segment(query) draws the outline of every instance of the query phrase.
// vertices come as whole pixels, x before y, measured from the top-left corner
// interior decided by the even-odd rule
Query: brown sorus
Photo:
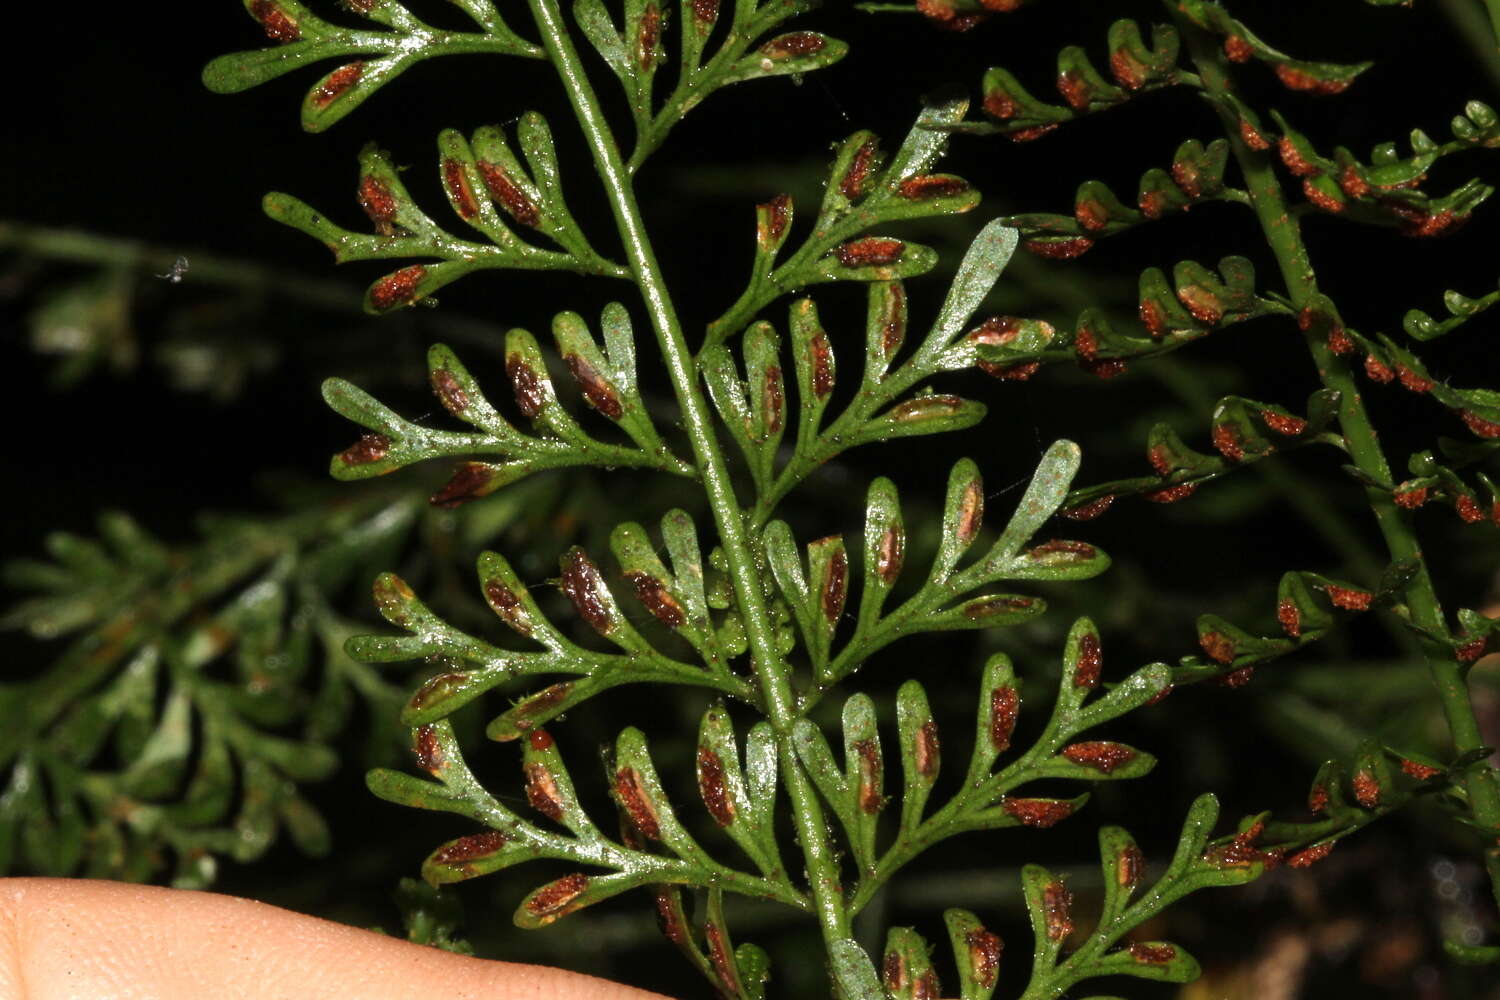
[[[882,760],[878,745],[873,738],[856,741],[853,748],[857,756],[859,776],[858,783],[858,802],[861,810],[869,816],[881,811],[884,801],[881,791]]]
[[[1367,354],[1364,364],[1365,375],[1372,380],[1382,384],[1391,382],[1395,377],[1395,372],[1391,366],[1385,364],[1375,353]]]
[[[809,340],[809,349],[811,361],[811,381],[813,394],[818,400],[826,399],[833,389],[834,381],[833,355],[829,339],[825,331],[818,329]]]
[[[1245,685],[1252,679],[1255,671],[1254,666],[1244,666],[1219,676],[1215,680],[1219,685],[1230,689],[1236,689]]]
[[[567,698],[575,684],[572,680],[552,684],[515,704],[507,714],[516,728],[521,731],[532,730],[528,735],[528,739],[534,749],[542,750],[552,745],[550,734],[544,730],[532,729],[536,724],[535,717],[545,713]]]
[[[1241,119],[1239,123],[1239,132],[1242,140],[1251,150],[1262,151],[1270,148],[1270,142],[1255,126],[1249,119]]]
[[[1092,361],[1097,357],[1098,347],[1097,337],[1092,329],[1086,325],[1080,325],[1074,333],[1074,347],[1077,355],[1081,360]]]
[[[411,304],[417,297],[417,288],[428,272],[424,265],[410,265],[380,279],[372,285],[369,292],[371,303],[378,310],[388,310],[400,305]]]
[[[1352,198],[1360,198],[1368,195],[1372,187],[1364,178],[1358,167],[1352,163],[1348,163],[1342,170],[1338,178],[1338,183],[1345,194]]]
[[[250,7],[251,16],[260,23],[269,39],[282,44],[298,41],[300,37],[300,29],[296,21],[271,0],[252,0]]]
[[[458,465],[450,478],[441,489],[429,497],[429,504],[450,509],[485,495],[490,491],[489,487],[494,478],[495,471],[492,466],[481,462],[463,462]]]
[[[1342,326],[1334,325],[1328,332],[1327,345],[1332,352],[1337,355],[1346,355],[1354,351],[1356,347],[1355,343]]]
[[[1306,200],[1322,211],[1332,214],[1336,214],[1342,212],[1345,206],[1344,200],[1335,194],[1314,183],[1314,178],[1305,178],[1301,187]]]
[[[962,610],[965,616],[976,621],[1012,611],[1024,611],[1034,606],[1034,601],[1029,598],[996,596],[976,598],[964,604]]]
[[[1081,560],[1088,560],[1094,558],[1097,554],[1097,549],[1091,544],[1079,541],[1059,539],[1054,539],[1033,547],[1026,552],[1030,559],[1048,558],[1064,554],[1074,556]]]
[[[760,47],[760,51],[772,59],[781,59],[812,54],[823,50],[827,43],[825,38],[817,33],[804,31],[791,33],[774,38]]]
[[[1472,497],[1466,494],[1459,494],[1454,501],[1455,511],[1462,521],[1466,523],[1477,523],[1485,518],[1485,513],[1479,503]]]
[[[866,237],[844,243],[835,249],[835,255],[842,266],[850,268],[863,267],[882,267],[892,265],[901,258],[905,251],[907,245],[899,240],[880,237]]]
[[[1211,435],[1212,442],[1217,450],[1230,462],[1238,463],[1243,460],[1245,453],[1239,430],[1235,425],[1226,422],[1213,425]]]
[[[623,767],[616,770],[614,786],[617,799],[636,829],[645,836],[652,839],[661,839],[660,823],[656,811],[650,802],[638,771],[630,767]]]
[[[432,370],[429,377],[431,388],[447,410],[456,416],[462,416],[469,406],[469,396],[450,369],[439,367]]]
[[[554,740],[545,729],[535,729],[527,735],[527,744],[533,750],[539,753],[547,751],[554,746]]]
[[[899,526],[893,524],[886,529],[881,536],[876,553],[876,570],[882,582],[887,586],[892,585],[902,569],[904,560],[904,533]]]
[[[1330,796],[1328,787],[1321,782],[1315,784],[1310,788],[1307,803],[1308,810],[1314,814],[1322,813],[1328,804]]]
[[[1168,329],[1165,311],[1159,303],[1150,299],[1142,299],[1139,304],[1138,311],[1140,320],[1152,337],[1157,338],[1164,336]]]
[[[1177,502],[1190,496],[1196,491],[1196,483],[1184,483],[1177,485],[1146,492],[1142,494],[1143,498],[1150,502],[1167,504]]]
[[[1478,436],[1489,439],[1500,438],[1500,423],[1488,420],[1469,410],[1460,410],[1459,416],[1470,430]]]
[[[682,607],[660,579],[644,571],[632,571],[624,574],[626,579],[634,586],[638,600],[661,622],[671,628],[679,628],[685,621],[685,614]]]
[[[929,969],[912,983],[912,1000],[939,1000],[941,991],[935,972]]]
[[[1074,686],[1078,688],[1094,688],[1098,684],[1102,669],[1102,651],[1098,636],[1091,632],[1085,632],[1080,637],[1078,649],[1078,657],[1073,679]]]
[[[1409,759],[1402,759],[1400,763],[1401,770],[1406,774],[1420,781],[1426,781],[1443,773],[1442,769],[1423,764]]]
[[[986,373],[999,380],[1012,381],[1026,381],[1040,369],[1040,361],[1023,362],[1007,365],[998,364],[981,360],[977,362],[977,366]]]
[[[413,735],[413,750],[418,766],[435,775],[440,771],[446,762],[446,758],[439,743],[435,727],[431,725],[423,725],[416,728]]]
[[[1144,869],[1144,858],[1142,853],[1136,845],[1132,843],[1126,845],[1117,858],[1115,868],[1115,876],[1117,884],[1123,888],[1130,889],[1140,883]]]
[[[1209,289],[1196,285],[1183,285],[1178,288],[1177,297],[1182,304],[1195,319],[1210,326],[1218,324],[1222,320],[1224,310],[1221,302]]]
[[[1079,112],[1087,110],[1092,98],[1092,92],[1087,82],[1080,75],[1068,69],[1056,77],[1056,87],[1070,107]]]
[[[1293,638],[1299,638],[1301,634],[1301,619],[1300,610],[1294,600],[1289,599],[1278,601],[1277,616],[1285,634]]]
[[[735,806],[729,791],[722,762],[717,753],[709,747],[700,745],[697,755],[697,767],[700,793],[710,814],[720,827],[727,827],[735,820]]]
[[[1042,895],[1042,904],[1046,934],[1049,940],[1056,942],[1063,940],[1071,934],[1074,928],[1071,913],[1072,894],[1060,880],[1054,880],[1044,887]]]
[[[1103,514],[1112,504],[1115,498],[1114,494],[1106,494],[1091,501],[1059,511],[1060,515],[1071,520],[1080,521],[1092,520]]]
[[[1456,657],[1460,663],[1471,663],[1479,659],[1486,651],[1488,644],[1488,637],[1482,635],[1460,645],[1455,649]]]
[[[455,158],[445,158],[442,164],[442,174],[445,187],[457,214],[465,220],[474,218],[479,213],[479,205],[463,163]]]
[[[986,95],[983,104],[983,108],[987,114],[998,119],[1007,120],[1015,117],[1021,110],[1020,105],[1009,95],[1003,91],[995,90]]]
[[[564,592],[569,598],[580,615],[601,635],[607,635],[614,629],[609,601],[602,577],[597,567],[581,548],[575,547],[567,552],[563,558],[561,585]]]
[[[1429,497],[1430,491],[1428,487],[1422,486],[1403,490],[1398,488],[1393,494],[1393,499],[1398,506],[1407,509],[1415,509],[1425,504]]]
[[[1053,131],[1059,127],[1057,123],[1048,123],[1040,125],[1019,129],[1006,133],[1007,138],[1016,143],[1033,141],[1040,138]]]
[[[1133,960],[1139,963],[1153,965],[1162,965],[1170,963],[1176,958],[1177,951],[1171,944],[1138,942],[1130,945],[1128,950]]]
[[[708,26],[715,22],[718,16],[720,7],[720,0],[692,0],[692,7],[695,21],[701,26]]]
[[[394,231],[394,219],[398,209],[398,203],[385,182],[379,177],[372,175],[365,175],[361,180],[358,195],[359,204],[375,226],[377,233],[384,236],[391,236]]]
[[[547,401],[548,393],[541,377],[519,352],[509,353],[506,362],[506,371],[512,383],[517,406],[528,419],[534,419],[541,411]]]
[[[1111,379],[1123,374],[1127,371],[1128,365],[1126,361],[1119,359],[1102,359],[1094,361],[1080,363],[1080,367],[1085,371],[1101,379]]]
[[[1225,37],[1223,47],[1226,57],[1235,63],[1244,63],[1254,56],[1254,47],[1242,36],[1232,34]]]
[[[907,985],[906,966],[902,954],[894,949],[885,953],[882,964],[882,980],[888,994],[895,996],[905,991]]]
[[[1191,199],[1197,199],[1202,193],[1200,172],[1197,163],[1191,160],[1180,160],[1174,162],[1170,169],[1171,177],[1179,189]]]
[[[893,284],[889,288],[885,302],[885,312],[882,318],[881,335],[881,349],[884,356],[889,359],[897,352],[904,341],[906,333],[906,313],[905,309],[906,295],[903,285]]]
[[[766,424],[765,431],[767,435],[773,435],[780,431],[783,425],[785,410],[784,390],[780,366],[773,365],[767,367],[763,374],[761,392],[761,405]]]
[[[1298,868],[1305,868],[1327,857],[1334,847],[1334,842],[1330,841],[1317,844],[1293,855],[1286,860],[1287,867]]]
[[[1369,592],[1332,585],[1326,585],[1325,590],[1331,602],[1337,607],[1345,610],[1358,611],[1364,611],[1369,609],[1373,600],[1373,594]]]
[[[451,865],[462,865],[477,858],[494,854],[505,846],[507,839],[498,831],[487,831],[454,839],[441,847],[432,855],[431,861],[436,864]]]
[[[364,72],[364,61],[357,61],[345,65],[331,72],[310,95],[311,102],[320,109],[325,108],[350,89],[358,84]]]
[[[513,181],[502,167],[480,159],[476,164],[483,181],[492,198],[496,201],[519,223],[534,228],[540,223],[540,211],[536,203],[524,189]]]
[[[1285,436],[1296,436],[1306,432],[1308,425],[1308,421],[1299,417],[1279,413],[1269,409],[1260,410],[1259,416],[1269,429]]]
[[[769,201],[758,206],[763,214],[763,220],[759,226],[757,236],[762,249],[768,249],[777,244],[785,231],[790,215],[792,200],[788,194],[778,194]]]
[[[540,889],[526,902],[525,907],[533,916],[541,918],[555,918],[562,915],[566,908],[571,903],[588,888],[589,880],[587,875],[580,873],[574,873],[556,880]]]
[[[1002,804],[1003,810],[1024,825],[1037,828],[1048,828],[1069,817],[1073,811],[1073,805],[1066,801],[1029,798],[1006,798]]]
[[[1206,631],[1199,635],[1199,642],[1200,646],[1209,658],[1221,664],[1229,664],[1233,662],[1237,654],[1235,647],[1231,640],[1223,634],[1216,631]]]
[[[829,559],[820,593],[820,606],[825,619],[831,624],[836,623],[842,615],[847,595],[848,562],[846,552],[841,548],[836,548]]]
[[[1298,177],[1308,177],[1318,175],[1322,169],[1315,163],[1308,160],[1290,136],[1282,136],[1278,141],[1278,154],[1290,173]]]
[[[965,939],[969,955],[969,963],[975,983],[983,989],[990,989],[996,984],[1000,962],[1003,950],[1003,942],[995,933],[983,928],[978,928],[968,932]]]
[[[1018,692],[1013,686],[998,686],[991,691],[990,702],[989,735],[992,748],[997,752],[1003,752],[1009,748],[1018,713],[1020,701]]]
[[[856,201],[865,194],[875,165],[879,144],[872,138],[861,144],[852,158],[848,169],[839,184],[839,191],[849,201]]]
[[[1146,456],[1149,463],[1158,476],[1165,478],[1170,476],[1175,469],[1170,451],[1166,445],[1159,444],[1149,449]]]
[[[1097,200],[1088,198],[1081,198],[1075,202],[1074,216],[1081,227],[1092,232],[1097,232],[1106,228],[1110,221],[1110,216],[1108,210],[1104,204]]]
[[[499,617],[509,626],[523,636],[532,635],[533,625],[519,597],[500,579],[492,579],[485,582],[483,588],[487,601]]]
[[[555,821],[561,821],[564,814],[564,808],[555,779],[545,764],[535,761],[524,764],[526,795],[531,806],[548,818]]]
[[[575,353],[566,354],[563,359],[579,388],[587,404],[611,420],[619,420],[623,414],[623,407],[617,391],[593,366],[588,360]]]
[[[1371,772],[1362,770],[1355,773],[1352,780],[1352,786],[1356,801],[1363,807],[1367,809],[1373,809],[1379,806],[1382,796],[1382,790],[1378,781]]]
[[[642,9],[637,40],[637,61],[642,71],[650,71],[654,66],[661,37],[662,18],[660,9],[657,4],[648,2]]]
[[[970,187],[968,183],[960,178],[948,175],[916,175],[903,180],[898,187],[898,193],[901,197],[911,200],[920,200],[954,196],[968,191]]]
[[[1136,751],[1122,744],[1108,741],[1086,741],[1067,746],[1061,752],[1064,757],[1076,764],[1093,769],[1105,774],[1109,774],[1119,767],[1128,763],[1136,757]]]
[[[956,396],[944,394],[925,395],[908,400],[891,408],[888,412],[890,418],[900,422],[929,419],[953,414],[962,408],[963,400]]]
[[[1280,63],[1275,68],[1276,75],[1288,89],[1308,92],[1320,96],[1334,95],[1345,91],[1352,81],[1323,79],[1287,63]]]
[[[671,942],[680,946],[685,945],[690,940],[676,893],[676,888],[663,885],[656,887],[654,894],[659,927],[663,935]]]
[[[982,524],[983,508],[983,492],[982,483],[976,478],[965,485],[960,500],[956,530],[959,541],[964,544],[971,542],[978,533]]]
[[[377,433],[366,433],[356,442],[340,453],[339,459],[346,465],[358,465],[369,464],[383,459],[389,451],[391,441],[386,435]]]
[[[1079,236],[1067,238],[1026,240],[1022,244],[1022,248],[1035,255],[1050,259],[1072,259],[1080,256],[1093,247],[1094,241],[1087,237]],[[1013,139],[1020,133],[1013,133]]]
[[[705,923],[704,932],[706,942],[717,979],[728,989],[733,989],[735,993],[740,992],[733,987],[739,982],[737,965],[729,951],[723,927],[717,922],[710,920]]]
[[[1133,54],[1125,47],[1120,47],[1111,52],[1109,61],[1111,72],[1117,82],[1128,90],[1138,90],[1147,82],[1149,70],[1147,66],[1135,58]]]
[[[913,758],[916,771],[925,781],[932,781],[936,776],[940,767],[941,752],[938,728],[935,720],[928,718],[921,726],[915,735],[913,750]]]

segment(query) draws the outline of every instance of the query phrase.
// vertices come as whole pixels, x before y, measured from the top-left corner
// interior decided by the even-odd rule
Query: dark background
[[[536,107],[553,122],[576,216],[600,218],[585,155],[545,67],[479,58],[424,62],[322,136],[300,131],[296,106],[317,72],[296,72],[241,96],[212,96],[197,81],[203,64],[222,52],[260,45],[259,31],[235,2],[181,6],[97,5],[68,19],[29,12],[10,35],[63,43],[29,72],[7,119],[0,218],[135,239],[169,256],[242,260],[248,268],[307,279],[346,301],[384,270],[376,263],[333,271],[325,249],[260,214],[263,192],[288,190],[354,229],[365,224],[353,199],[358,150],[371,139],[393,152],[417,201],[446,220],[434,167],[436,130],[505,121]],[[35,556],[48,529],[90,530],[98,509],[124,507],[170,540],[188,541],[195,510],[269,510],[268,473],[315,478],[353,431],[317,397],[323,377],[350,376],[408,415],[430,412],[420,355],[440,322],[476,320],[473,350],[498,355],[484,331],[520,324],[538,332],[563,307],[589,314],[622,290],[565,276],[487,275],[444,289],[440,308],[379,320],[254,289],[140,279],[135,296],[142,362],[128,371],[102,371],[63,392],[51,387],[55,361],[28,346],[27,318],[49,291],[88,270],[11,253],[2,278],[6,497],[0,554]],[[834,7],[805,21],[854,43],[848,60],[799,84],[781,78],[731,88],[694,113],[641,175],[641,194],[689,330],[732,302],[749,262],[754,204],[785,188],[815,196],[831,141],[868,127],[894,146],[916,116],[921,93],[954,81],[975,93],[985,66],[1004,65],[1046,100],[1057,48],[1081,43],[1102,67],[1108,21],[1125,13],[1150,20],[1153,6],[1046,3],[958,36]],[[973,454],[989,476],[994,525],[1048,440],[1068,436],[1085,445],[1083,483],[1141,473],[1146,428],[1164,418],[1206,449],[1207,404],[1229,391],[1298,408],[1316,383],[1296,331],[1264,320],[1219,335],[1168,362],[1172,378],[1141,369],[1106,385],[1071,370],[1051,370],[1020,386],[962,374],[944,384],[989,402],[992,417],[973,433],[901,451],[870,450],[822,477],[792,517],[801,532],[859,531],[858,497],[871,475],[894,474],[908,497],[935,500],[954,457]],[[1485,996],[1482,978],[1441,970],[1436,926],[1453,919],[1443,880],[1464,887],[1467,844],[1427,822],[1397,819],[1364,834],[1314,877],[1277,875],[1251,889],[1186,906],[1168,931],[1195,951],[1227,992],[1237,971],[1304,948],[1302,996]],[[1259,481],[1221,486],[1179,509],[1136,506],[1076,531],[1113,553],[1118,567],[1102,581],[1056,597],[1056,622],[1005,647],[1046,656],[1073,611],[1097,616],[1115,665],[1193,653],[1192,616],[1207,611],[1268,619],[1277,575],[1288,568],[1341,569],[1326,540]],[[1286,92],[1255,66],[1240,74],[1259,107],[1278,106],[1325,151],[1342,142],[1361,153],[1418,125],[1442,141],[1449,117],[1474,96],[1500,105],[1496,76],[1436,2],[1401,10],[1336,0],[1317,5],[1239,4],[1234,11],[1271,43],[1308,58],[1378,62],[1345,97],[1326,100]],[[1229,817],[1269,808],[1295,810],[1320,753],[1319,732],[1276,723],[1288,697],[1308,695],[1276,672],[1391,660],[1388,636],[1363,625],[1312,659],[1281,664],[1244,691],[1188,690],[1124,733],[1165,759],[1150,780],[1100,789],[1097,821],[1128,822],[1157,856],[1166,851],[1187,801],[1207,787],[1219,791]],[[1098,177],[1129,201],[1141,171],[1168,164],[1178,141],[1218,135],[1210,110],[1184,92],[1162,92],[1025,146],[996,137],[956,140],[945,169],[974,180],[987,201],[958,224],[916,224],[905,234],[952,249],[988,218],[1010,211],[1069,211],[1077,183]],[[219,887],[357,923],[395,925],[388,892],[455,825],[369,800],[352,763],[319,798],[334,820],[336,856],[313,863],[282,847],[256,867],[227,867]],[[1395,333],[1407,307],[1438,313],[1444,287],[1479,295],[1493,286],[1496,264],[1488,204],[1465,231],[1432,243],[1316,218],[1306,228],[1322,281],[1354,327]],[[1131,307],[1138,270],[1242,252],[1278,287],[1252,217],[1232,206],[1210,205],[1101,245],[1077,263],[1018,261],[995,306],[1069,323],[1079,296]],[[481,953],[552,960],[687,996],[699,988],[651,930],[634,897],[530,937],[501,931],[512,906],[542,875],[527,870],[464,888]],[[999,911],[1018,965],[1027,939],[1011,886],[1019,859],[1091,865],[1094,818],[1052,832],[969,838],[909,871],[888,913],[938,939],[941,905]],[[149,353],[152,339],[184,315],[209,326],[227,297],[226,339],[273,345],[267,359],[229,399],[177,391]],[[1481,605],[1497,562],[1493,530],[1477,542],[1436,514],[1424,530],[1452,604]],[[967,639],[893,654],[870,672],[877,692],[919,671],[964,671],[946,707],[963,719],[978,653]],[[692,725],[700,706],[620,701],[613,712],[579,711],[570,737],[581,756],[644,711],[663,730]],[[1495,384],[1493,327],[1429,346],[1423,356],[1461,385]],[[1391,391],[1371,394],[1394,464],[1432,439],[1432,409]],[[1324,459],[1291,458],[1300,486],[1335,508],[1353,493]],[[1473,153],[1439,165],[1428,190],[1445,191],[1470,176],[1498,177],[1492,161]],[[862,293],[840,288],[818,293],[829,326],[861,324]],[[3,654],[23,671],[53,655],[45,645],[5,635]],[[942,280],[912,281],[913,317],[936,308]],[[748,931],[777,955],[805,926]],[[811,954],[776,970],[789,982],[807,981]],[[1378,732],[1387,722],[1377,704],[1358,722]],[[432,2],[412,7],[437,21],[455,14]],[[647,487],[626,476],[615,497]],[[1352,506],[1356,537],[1374,538]]]

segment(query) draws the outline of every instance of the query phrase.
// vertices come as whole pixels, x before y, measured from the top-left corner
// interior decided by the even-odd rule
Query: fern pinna
[[[445,884],[546,857],[573,868],[522,899],[514,920],[533,929],[632,888],[652,893],[666,935],[725,997],[763,997],[774,968],[763,949],[731,937],[725,893],[780,901],[819,925],[835,994],[852,1000],[940,995],[928,945],[912,928],[891,928],[878,962],[855,939],[853,921],[885,883],[918,854],[959,833],[1055,825],[1075,815],[1086,798],[1032,794],[1033,781],[1126,781],[1152,769],[1151,753],[1102,737],[1097,728],[1198,679],[1246,680],[1254,666],[1318,640],[1346,613],[1381,609],[1416,631],[1443,700],[1457,756],[1446,763],[1372,745],[1354,760],[1352,783],[1332,764],[1315,779],[1310,823],[1251,816],[1214,840],[1218,803],[1206,794],[1190,808],[1176,852],[1154,879],[1127,832],[1101,829],[1102,909],[1076,924],[1066,881],[1035,865],[1022,878],[1036,943],[1023,997],[1055,997],[1102,975],[1188,982],[1198,965],[1178,944],[1126,937],[1185,893],[1249,881],[1280,862],[1301,868],[1325,856],[1338,839],[1422,794],[1439,796],[1492,839],[1500,830],[1500,792],[1462,682],[1496,625],[1472,610],[1448,622],[1427,574],[1410,513],[1425,502],[1449,504],[1465,522],[1491,520],[1495,488],[1479,469],[1500,437],[1500,395],[1450,387],[1428,370],[1409,341],[1351,330],[1316,280],[1297,223],[1314,211],[1433,237],[1462,222],[1492,191],[1477,181],[1431,196],[1419,184],[1436,158],[1498,141],[1495,112],[1471,102],[1445,144],[1414,132],[1409,156],[1387,143],[1364,161],[1343,148],[1325,153],[1281,115],[1255,112],[1235,88],[1241,64],[1259,62],[1291,90],[1337,96],[1365,67],[1299,60],[1270,47],[1215,2],[1181,0],[1148,32],[1126,19],[1109,31],[1107,71],[1076,46],[1059,55],[1059,105],[1036,99],[1004,68],[986,74],[979,119],[962,97],[934,97],[900,144],[860,131],[837,145],[820,205],[797,208],[785,194],[755,207],[745,291],[690,327],[676,308],[637,200],[634,176],[687,114],[723,86],[828,67],[848,51],[841,40],[786,25],[813,0],[646,0],[528,1],[529,26],[488,0],[455,0],[472,28],[439,31],[395,0],[347,2],[366,25],[344,28],[296,0],[245,0],[275,47],[216,59],[204,74],[212,89],[236,92],[313,62],[345,59],[307,92],[302,121],[312,131],[331,125],[419,60],[478,52],[551,64],[610,207],[619,260],[600,254],[602,221],[571,214],[548,120],[515,104],[495,109],[512,124],[441,133],[437,169],[451,212],[473,232],[456,236],[410,196],[390,155],[370,146],[360,157],[358,197],[374,233],[350,231],[289,194],[267,196],[268,214],[325,242],[340,259],[403,262],[368,288],[371,312],[409,307],[475,270],[558,270],[619,281],[620,299],[592,318],[559,311],[548,350],[530,330],[510,330],[503,351],[515,406],[494,403],[498,373],[473,373],[444,345],[431,349],[428,376],[441,405],[468,430],[442,429],[402,416],[347,381],[325,384],[327,402],[364,431],[331,461],[334,477],[359,480],[432,459],[458,460],[433,504],[466,504],[536,474],[573,466],[651,469],[700,486],[708,519],[668,510],[657,527],[620,523],[608,538],[617,573],[579,546],[562,554],[557,584],[606,652],[548,614],[502,552],[481,556],[476,587],[513,638],[479,637],[449,624],[394,574],[377,579],[376,604],[398,633],[355,637],[346,648],[360,662],[430,661],[440,667],[401,709],[422,777],[387,768],[370,772],[370,789],[395,803],[460,814],[472,827],[428,856],[423,876]],[[1204,658],[1107,671],[1098,629],[1085,618],[1070,629],[1049,720],[1029,746],[1011,746],[1022,703],[1014,665],[999,653],[977,668],[978,706],[972,739],[940,735],[921,675],[900,687],[892,734],[873,699],[844,685],[877,650],[930,632],[1008,627],[1046,612],[1030,584],[1093,578],[1110,564],[1091,542],[1051,537],[1054,515],[1086,521],[1127,495],[1174,503],[1215,478],[1302,446],[1343,452],[1391,550],[1384,578],[1354,583],[1293,569],[1276,598],[1283,636],[1263,637],[1210,615],[1198,622]],[[1105,377],[1245,320],[1270,315],[1300,327],[1324,386],[1305,404],[1226,397],[1210,416],[1213,456],[1161,428],[1146,443],[1153,475],[1078,487],[1079,447],[1055,441],[999,531],[985,529],[986,489],[974,461],[953,466],[931,563],[910,565],[903,505],[890,479],[869,483],[857,564],[843,535],[799,539],[777,508],[818,467],[862,445],[967,428],[985,418],[984,404],[943,390],[943,373],[976,368],[1009,382],[1066,361]],[[936,166],[953,136],[998,133],[1026,142],[1155,89],[1195,92],[1217,111],[1224,135],[1182,144],[1168,167],[1147,172],[1133,207],[1097,181],[1081,185],[1071,215],[1015,214],[988,223],[969,246],[935,315],[910,315],[905,285],[935,268],[935,250],[889,233],[891,223],[975,210],[978,190]],[[1122,330],[1093,308],[1065,330],[1038,319],[980,313],[1016,248],[1061,261],[1172,212],[1212,199],[1251,209],[1281,267],[1284,291],[1265,290],[1243,256],[1141,274],[1140,330]],[[702,688],[708,701],[694,755],[703,812],[668,797],[642,729],[625,728],[606,756],[619,829],[584,810],[550,730],[569,709],[614,687],[639,682]],[[1479,442],[1442,441],[1395,481],[1354,382],[1354,361],[1376,382],[1395,382],[1453,412]],[[523,692],[485,731],[517,748],[529,810],[514,807],[471,770],[449,716],[499,686]],[[961,997],[989,998],[1001,981],[1002,942],[974,913],[946,912]],[[811,285],[854,282],[868,288],[864,337],[824,325]],[[919,0],[915,8],[942,27],[966,29],[1018,2]],[[1451,321],[1413,312],[1403,326],[1411,340],[1439,337],[1491,302],[1450,294]],[[621,139],[589,74],[614,76],[633,137]],[[945,752],[967,751],[963,782],[949,799],[930,802]],[[809,715],[835,689],[842,695],[842,752]],[[668,378],[670,406],[643,395],[636,373],[646,364]],[[855,390],[835,395],[839,356]],[[689,919],[686,893],[702,894],[701,919]]]

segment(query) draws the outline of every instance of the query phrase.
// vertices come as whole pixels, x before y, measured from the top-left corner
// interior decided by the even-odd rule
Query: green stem
[[[713,429],[709,407],[697,380],[697,369],[652,249],[626,168],[561,17],[557,0],[528,0],[548,54],[558,72],[590,148],[657,338],[707,495],[749,639],[753,668],[761,685],[769,718],[778,736],[782,775],[791,801],[815,907],[826,944],[851,936],[839,866],[814,788],[798,762],[791,732],[798,715],[788,665],[777,651],[761,574],[752,553],[744,516]]]
[[[1467,686],[1466,673],[1450,645],[1431,637],[1449,636],[1447,623],[1409,514],[1397,507],[1389,491],[1366,487],[1366,497],[1393,561],[1413,561],[1418,568],[1401,595],[1410,610],[1412,623],[1427,635],[1420,642],[1456,750],[1461,754],[1484,745]],[[1253,205],[1293,302],[1299,310],[1313,306],[1320,295],[1296,215],[1290,212],[1268,152],[1251,150],[1240,138],[1237,120],[1222,101],[1214,101],[1234,154],[1247,180]],[[1306,342],[1324,386],[1340,392],[1339,424],[1356,468],[1381,483],[1391,483],[1391,470],[1349,365],[1326,345],[1326,329],[1314,322],[1306,332]],[[1500,851],[1495,850],[1495,838],[1500,836],[1500,775],[1485,759],[1470,764],[1456,776],[1466,792],[1469,809],[1475,821],[1490,832],[1486,861],[1495,899],[1500,903]],[[1173,12],[1211,99],[1234,93],[1226,61],[1211,38]]]

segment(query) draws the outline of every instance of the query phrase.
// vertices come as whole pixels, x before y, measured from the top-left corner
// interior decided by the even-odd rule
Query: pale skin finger
[[[468,958],[236,897],[92,880],[0,878],[0,1000],[427,1000],[668,1000],[656,994],[552,968]]]

